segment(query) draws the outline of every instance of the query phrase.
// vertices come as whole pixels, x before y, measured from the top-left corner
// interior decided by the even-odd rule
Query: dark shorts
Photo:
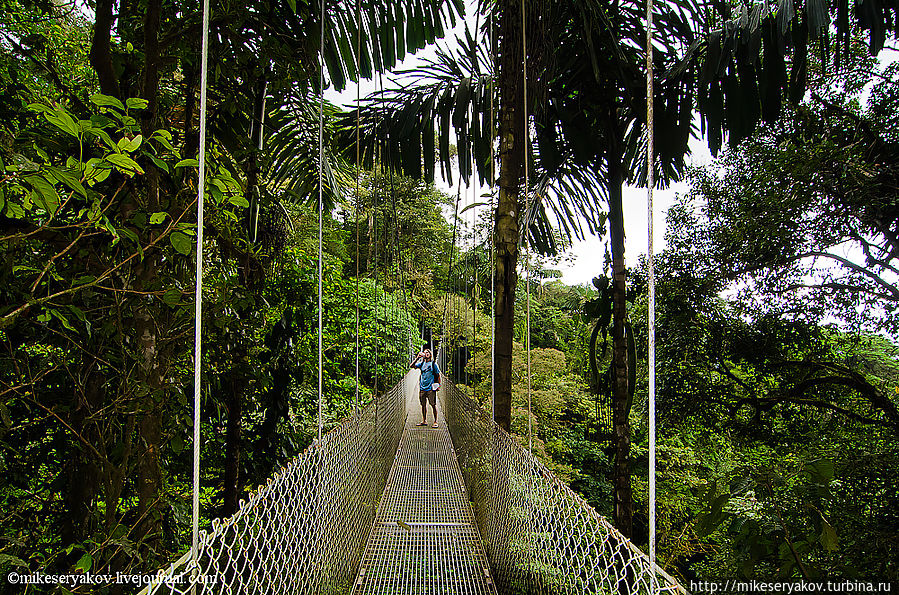
[[[432,406],[436,406],[436,391],[432,390],[420,390],[420,401],[422,406],[425,406],[428,400]]]

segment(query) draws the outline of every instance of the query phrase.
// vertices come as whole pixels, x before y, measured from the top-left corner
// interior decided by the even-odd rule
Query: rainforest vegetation
[[[235,513],[242,498],[314,441],[318,400],[318,199],[322,199],[323,370],[325,431],[401,378],[423,337],[443,340],[452,379],[486,406],[490,399],[492,338],[508,330],[509,428],[521,438],[532,420],[540,458],[602,515],[619,520],[643,549],[648,543],[648,264],[644,257],[624,260],[621,209],[621,186],[646,182],[639,160],[641,117],[617,83],[593,73],[606,63],[537,61],[548,72],[533,125],[542,143],[531,172],[547,202],[534,206],[518,196],[522,164],[510,164],[498,209],[481,208],[477,225],[467,226],[458,201],[429,182],[436,172],[484,178],[493,137],[475,35],[462,36],[460,52],[444,51],[428,67],[455,85],[367,98],[384,118],[363,124],[361,160],[355,161],[355,116],[351,107],[320,100],[318,3],[267,1],[216,6],[211,44],[203,257],[201,527]],[[666,213],[666,249],[654,259],[658,437],[658,552],[660,565],[675,577],[899,578],[899,73],[889,6],[866,0],[878,10],[850,20],[842,3],[811,2],[800,18],[737,4],[714,9],[736,41],[696,53],[702,31],[678,30],[684,37],[660,50],[668,70],[657,101],[679,132],[660,149],[664,183],[683,178],[689,188]],[[200,7],[161,0],[66,2],[0,0],[0,572],[152,572],[190,548],[191,458],[200,90]],[[473,5],[429,0],[420,2],[370,3],[360,40],[352,12],[330,6],[324,62],[331,91],[394,69],[402,59],[445,36]],[[531,3],[534,14],[546,14],[543,42],[559,33],[558,58],[587,51],[570,22],[600,24],[589,3]],[[591,284],[569,285],[560,280],[565,249],[583,232],[610,233]],[[707,167],[686,167],[687,137],[703,133],[718,157]],[[621,54],[617,77],[640,71],[636,40]],[[618,159],[576,131],[602,129]],[[613,30],[639,39],[625,12],[614,13]],[[518,234],[533,249],[532,272],[525,275]],[[808,48],[815,43],[842,48],[837,58]],[[614,509],[623,484],[633,510]],[[318,163],[319,108],[326,163]],[[530,412],[525,348],[531,344]],[[694,108],[701,112],[702,132],[690,124]],[[628,444],[613,438],[627,426]],[[448,142],[449,128],[467,131]]]

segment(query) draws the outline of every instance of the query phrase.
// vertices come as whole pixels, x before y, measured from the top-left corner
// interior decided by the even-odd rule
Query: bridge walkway
[[[496,594],[486,556],[443,414],[439,413],[438,429],[433,427],[432,411],[428,406],[429,426],[419,426],[421,413],[417,390],[410,390],[406,400],[406,424],[367,545],[353,591],[353,595],[431,595]]]

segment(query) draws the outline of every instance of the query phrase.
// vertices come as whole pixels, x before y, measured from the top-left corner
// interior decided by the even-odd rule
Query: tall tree
[[[872,82],[866,108],[861,106],[857,96],[824,95],[835,81],[827,76],[800,106],[786,108],[781,121],[768,126],[722,156],[715,166],[696,170],[691,175],[692,195],[683,202],[686,208],[697,205],[692,233],[707,239],[704,267],[724,272],[725,279],[748,281],[747,302],[779,303],[784,310],[816,320],[833,316],[859,327],[896,332],[899,291],[895,278],[899,267],[899,209],[897,205],[896,137],[899,132],[893,116],[898,108],[896,90],[899,68],[894,64],[875,76],[860,76],[859,86]]]
[[[600,227],[599,198],[607,200],[612,249],[614,306],[613,339],[616,407],[626,403],[625,273],[622,183],[646,180],[640,156],[644,95],[642,87],[645,40],[643,4],[623,1],[545,3],[526,1],[529,63],[533,74],[527,84],[534,104],[526,106],[515,100],[518,82],[506,69],[520,73],[521,59],[511,60],[520,42],[511,38],[521,31],[519,1],[481,3],[480,10],[497,33],[496,70],[490,70],[489,50],[477,46],[470,34],[459,40],[459,52],[444,51],[412,76],[415,83],[376,98],[365,108],[367,145],[383,143],[395,166],[412,175],[433,176],[433,159],[438,158],[446,175],[451,167],[448,136],[453,129],[459,141],[459,175],[487,179],[490,144],[495,140],[489,117],[491,95],[499,98],[500,205],[495,215],[497,295],[497,422],[506,425],[509,389],[506,383],[510,326],[504,317],[515,277],[509,266],[516,263],[521,225],[534,244],[549,249],[547,208],[568,233],[580,234],[582,214],[591,232]],[[696,102],[713,151],[717,152],[725,133],[736,143],[750,133],[760,119],[773,120],[780,114],[781,97],[802,98],[807,74],[809,36],[828,52],[826,28],[833,10],[840,49],[846,46],[854,26],[845,2],[809,2],[796,11],[793,4],[741,6],[735,14],[723,3],[716,5],[721,12],[709,22],[692,2],[667,3],[657,7],[655,129],[660,184],[681,175]],[[532,212],[523,217],[524,204],[519,195],[524,145],[514,131],[525,127],[521,107],[534,122],[534,179],[544,181]],[[886,34],[899,26],[890,14],[895,8],[870,1],[856,13],[858,26],[870,32],[871,51],[880,51]],[[621,490],[625,490],[629,435],[623,410],[618,411],[618,450]],[[623,495],[622,526],[628,526],[627,495]],[[846,52],[831,47],[835,65]],[[518,192],[511,193],[514,176],[519,176]],[[437,132],[439,151],[430,141]],[[490,84],[503,81],[499,92]],[[488,38],[486,24],[480,38]]]
[[[629,533],[629,432],[626,419],[627,381],[624,292],[625,284],[622,184],[646,177],[640,153],[645,92],[643,71],[645,35],[639,3],[617,2],[601,7],[589,2],[552,3],[531,1],[524,4],[526,37],[523,41],[521,3],[510,1],[482,6],[487,20],[479,35],[489,39],[490,27],[496,32],[496,51],[476,42],[470,31],[458,40],[458,50],[438,50],[437,57],[415,72],[405,73],[416,83],[371,99],[363,109],[367,143],[384,144],[394,166],[414,175],[433,176],[435,158],[447,178],[452,174],[449,135],[454,128],[458,141],[458,167],[460,176],[485,182],[491,174],[490,147],[498,136],[498,197],[494,220],[496,297],[496,358],[495,419],[508,430],[511,412],[511,351],[514,328],[514,304],[520,246],[526,241],[547,254],[556,250],[550,217],[568,234],[581,237],[585,226],[591,233],[604,229],[603,201],[608,203],[617,294],[614,338],[616,361],[615,399],[619,406],[620,527]],[[659,120],[666,142],[660,144],[659,179],[669,179],[681,171],[691,128],[690,76],[694,73],[688,66],[671,75],[660,67],[656,83]],[[687,8],[665,4],[657,60],[670,66],[694,39]],[[529,106],[524,106],[523,46],[527,46]],[[522,190],[526,147],[530,147],[528,166],[532,187]],[[491,128],[491,97],[497,102],[496,135]],[[525,130],[534,132],[528,143]],[[430,140],[437,133],[437,146]]]

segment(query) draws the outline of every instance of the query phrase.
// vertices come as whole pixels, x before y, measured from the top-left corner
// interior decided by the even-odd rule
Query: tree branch
[[[732,373],[724,361],[723,355],[720,351],[717,355],[723,374],[741,386],[751,395],[753,399],[756,397],[755,391],[752,387]]]
[[[148,102],[147,108],[142,114],[142,119],[144,123],[143,130],[146,137],[152,130],[152,123],[156,120],[158,97],[160,55],[159,32],[161,4],[161,0],[149,0],[146,9],[143,26],[144,32],[144,71],[142,95]]]
[[[861,117],[842,106],[832,102],[824,98],[818,93],[813,91],[810,96],[819,103],[829,110],[849,119],[864,133],[870,143],[879,147],[883,147],[885,143],[883,139],[871,126],[869,122]]]
[[[27,394],[23,396],[29,401],[44,410],[58,421],[62,425],[72,433],[80,442],[84,444],[101,465],[107,462],[106,460],[92,444],[63,419],[53,410],[44,405],[31,396]]]
[[[888,294],[880,293],[870,289],[846,283],[830,282],[826,283],[814,284],[798,283],[794,283],[774,292],[781,295],[798,289],[815,289],[819,290],[824,289],[845,290],[853,292],[866,294],[884,301],[899,301],[899,298]]]
[[[51,301],[59,297],[76,293],[82,290],[94,287],[109,278],[118,270],[135,259],[143,259],[146,252],[170,234],[196,201],[195,198],[185,209],[177,219],[172,221],[166,229],[141,249],[126,258],[118,264],[104,272],[98,277],[92,281],[51,294],[28,302],[0,318],[0,329],[8,327],[20,316],[34,307]]]

